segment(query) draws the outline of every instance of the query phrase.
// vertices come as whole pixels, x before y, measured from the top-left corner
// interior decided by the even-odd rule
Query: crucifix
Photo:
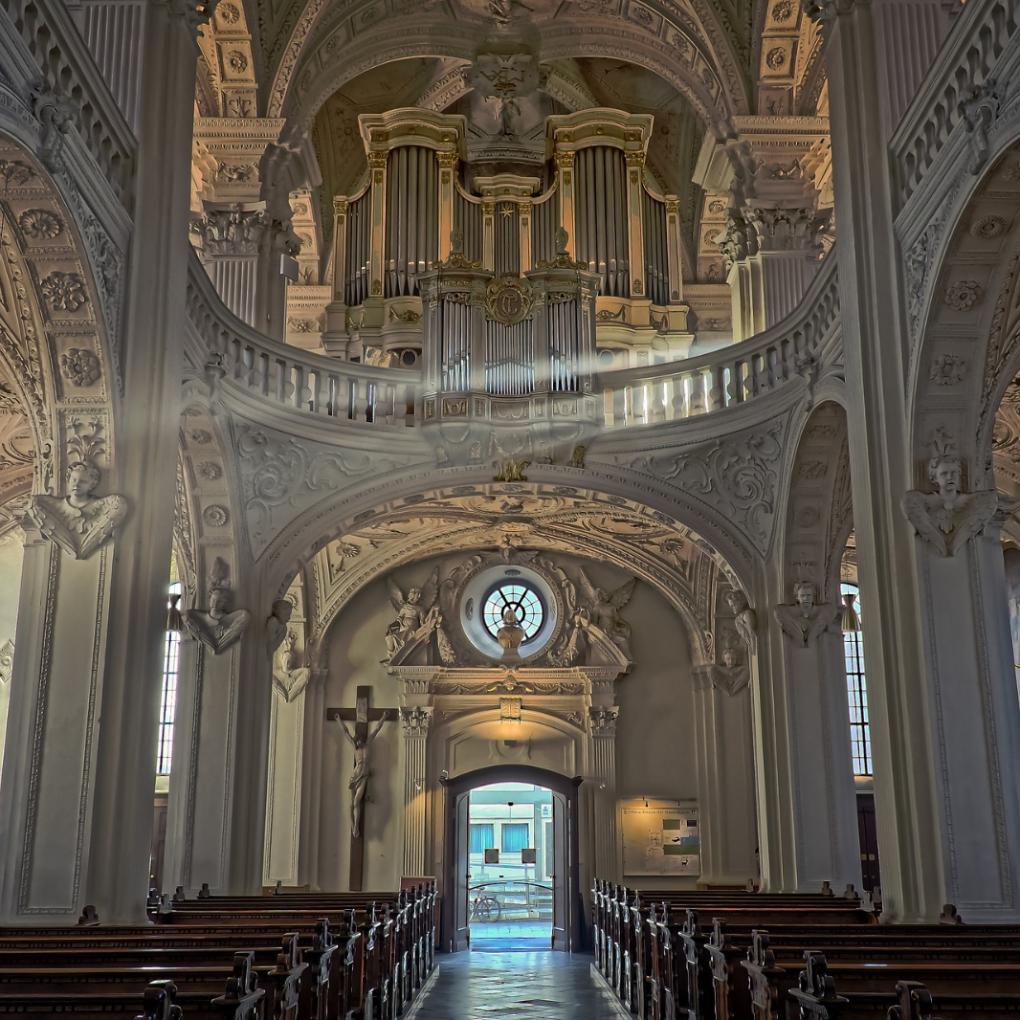
[[[359,891],[363,888],[364,842],[363,811],[369,775],[369,748],[385,722],[394,720],[399,716],[395,709],[375,709],[370,706],[372,690],[371,686],[357,686],[355,709],[327,708],[326,720],[338,722],[344,737],[354,748],[354,768],[349,784],[351,795],[350,817],[351,825],[351,844],[349,868],[349,886],[351,891]],[[353,729],[348,726],[348,722],[353,722]]]

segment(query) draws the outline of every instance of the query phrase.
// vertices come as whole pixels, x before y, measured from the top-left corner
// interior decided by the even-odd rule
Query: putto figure
[[[928,478],[936,491],[927,493],[916,490],[908,491],[903,498],[902,507],[905,515],[916,533],[942,556],[951,557],[972,538],[983,530],[992,519],[998,508],[998,494],[994,489],[965,494],[962,490],[962,463],[956,451],[956,443],[941,429],[932,442],[932,455],[928,467]]]
[[[749,653],[755,653],[757,649],[757,612],[751,608],[747,599],[743,592],[736,589],[732,589],[726,593],[725,600],[734,617],[734,622],[737,632],[747,648]]]
[[[813,582],[802,580],[794,584],[794,603],[775,606],[775,616],[782,629],[793,642],[802,647],[810,647],[819,635],[828,630],[834,624],[838,610],[829,604],[817,604],[817,588]]]
[[[118,495],[96,496],[95,491],[101,481],[101,472],[95,460],[103,451],[104,444],[98,437],[101,425],[92,422],[89,431],[78,431],[68,442],[69,461],[66,474],[66,496],[37,495],[33,497],[25,517],[46,537],[75,559],[87,559],[114,534],[129,512],[126,497]]]
[[[188,632],[218,655],[238,641],[250,622],[250,613],[243,609],[230,611],[232,593],[229,587],[229,569],[223,558],[217,557],[210,571],[209,580],[208,608],[204,610],[196,608],[188,610],[185,615],[185,622]]]

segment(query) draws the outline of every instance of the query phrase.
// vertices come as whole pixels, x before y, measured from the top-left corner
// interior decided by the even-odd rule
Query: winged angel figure
[[[439,570],[436,566],[424,585],[409,588],[406,595],[390,576],[387,580],[390,600],[397,614],[396,619],[388,626],[386,634],[387,662],[391,661],[410,641],[425,639],[435,632],[442,662],[451,665],[456,656],[443,627],[443,618],[437,602],[439,587]]]
[[[620,650],[629,659],[631,655],[630,645],[631,629],[629,625],[622,617],[621,612],[630,603],[636,584],[636,578],[632,578],[611,592],[593,585],[583,569],[579,569],[579,581],[584,607],[588,614],[589,622],[601,630]]]
[[[991,520],[998,508],[998,493],[994,490],[965,493],[961,491],[961,460],[956,454],[952,442],[942,438],[933,443],[934,453],[929,463],[928,476],[936,491],[927,493],[916,490],[907,491],[903,499],[903,511],[916,533],[935,548],[941,556],[951,557],[973,537],[981,532]]]

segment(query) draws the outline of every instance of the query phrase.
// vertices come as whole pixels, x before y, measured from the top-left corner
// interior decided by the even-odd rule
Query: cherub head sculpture
[[[734,668],[740,665],[740,657],[736,648],[731,645],[727,645],[723,647],[721,654],[723,665],[728,668]]]
[[[930,481],[935,487],[941,497],[948,500],[952,500],[959,496],[962,486],[962,463],[960,458],[954,454],[944,452],[935,454],[928,463],[928,476]]]
[[[805,612],[809,612],[814,608],[817,598],[817,590],[816,586],[813,582],[805,580],[800,580],[794,584],[794,599],[798,606]]]
[[[748,603],[746,598],[741,591],[732,589],[726,592],[725,599],[726,603],[730,610],[735,616],[747,608]]]
[[[94,497],[93,493],[98,486],[101,475],[99,468],[92,461],[82,460],[77,460],[70,463],[67,468],[66,499],[73,506],[80,507],[90,502]]]
[[[288,623],[292,617],[294,606],[288,599],[277,599],[272,604],[272,615],[284,625]]]

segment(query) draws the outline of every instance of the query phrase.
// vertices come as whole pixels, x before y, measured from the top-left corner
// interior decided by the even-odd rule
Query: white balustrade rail
[[[995,85],[1005,64],[1016,62],[1020,45],[1020,0],[968,0],[893,135],[891,148],[896,174],[897,195],[901,208],[910,199],[956,132],[967,133],[966,104],[981,87]]]
[[[223,304],[197,258],[190,259],[187,302],[189,323],[208,356],[220,355],[227,380],[265,402],[293,410],[329,417],[340,423],[373,427],[414,426],[416,398],[421,386],[421,374],[413,370],[378,368],[342,361],[271,340],[234,317]]]
[[[71,130],[75,131],[124,205],[129,208],[132,177],[134,173],[137,142],[131,129],[96,65],[94,59],[62,0],[0,0],[0,33],[11,32],[21,38],[37,67],[41,84],[53,102],[67,104],[73,113]]]
[[[836,259],[830,256],[820,269],[797,313],[755,338],[684,361],[605,373],[600,376],[605,427],[614,428],[678,421],[740,405],[772,393],[790,380],[815,372],[823,347],[838,326],[839,304]],[[227,380],[264,401],[297,411],[327,416],[345,424],[406,427],[417,424],[422,377],[417,371],[365,366],[322,356],[268,339],[233,316],[223,304],[196,257],[189,265],[188,317],[196,339],[207,356],[220,355]]]
[[[815,372],[823,344],[838,325],[839,302],[836,258],[830,255],[822,266],[796,313],[774,327],[745,341],[687,360],[604,373],[600,377],[605,427],[614,428],[678,421],[737,406],[771,393],[790,380]]]

